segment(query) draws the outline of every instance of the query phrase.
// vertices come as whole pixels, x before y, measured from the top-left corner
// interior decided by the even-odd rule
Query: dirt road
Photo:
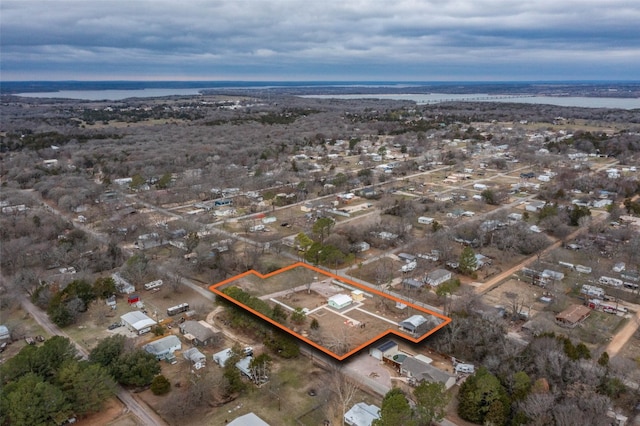
[[[136,416],[143,424],[151,426],[160,425],[166,425],[166,422],[147,407],[138,402],[129,392],[122,387],[118,385],[116,395],[126,406],[130,412]],[[86,360],[88,357],[88,351],[72,339],[62,330],[48,319],[47,314],[42,311],[30,302],[26,296],[21,296],[21,304],[25,311],[29,312],[42,328],[48,333],[52,335],[56,335],[65,337],[75,344],[79,354]]]
[[[613,338],[609,343],[606,348],[606,352],[612,357],[618,354],[618,353],[633,335],[636,331],[640,325],[640,309],[635,315],[630,318],[628,322]]]
[[[538,255],[533,255],[507,270],[495,276],[475,289],[476,293],[481,294],[487,293],[497,285],[511,276],[523,268],[529,265],[538,259]],[[542,258],[544,257],[554,250],[560,247],[564,241],[569,241],[574,239],[589,228],[585,227],[580,227],[564,239],[560,239],[542,251],[539,257]],[[598,221],[606,220],[604,219],[609,215],[606,213],[600,215]]]

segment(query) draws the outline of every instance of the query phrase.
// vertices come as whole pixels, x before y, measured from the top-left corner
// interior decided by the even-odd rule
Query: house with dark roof
[[[423,287],[424,283],[420,281],[410,278],[402,280],[402,284],[405,289],[413,290],[417,290]]]
[[[394,356],[393,355],[398,352],[398,344],[391,340],[384,340],[375,345],[370,347],[369,352],[370,356],[382,361],[384,357]]]
[[[198,321],[185,321],[184,323],[180,324],[179,329],[186,339],[196,346],[205,346],[210,344],[219,336],[219,332],[217,332],[209,326],[205,325]]]

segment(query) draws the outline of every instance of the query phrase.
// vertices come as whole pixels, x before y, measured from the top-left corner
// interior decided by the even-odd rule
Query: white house
[[[134,311],[125,314],[121,316],[121,320],[124,325],[133,332],[139,335],[146,333],[151,331],[151,327],[157,324],[155,320],[152,319],[140,311]]]
[[[327,302],[329,306],[338,309],[342,309],[348,306],[352,303],[352,299],[349,295],[343,294],[337,294],[330,297]]]
[[[213,355],[213,359],[220,367],[224,367],[228,359],[232,357],[233,353],[232,349],[231,348],[227,348]]]

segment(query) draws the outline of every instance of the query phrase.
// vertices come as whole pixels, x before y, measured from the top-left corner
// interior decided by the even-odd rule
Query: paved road
[[[135,415],[143,424],[151,426],[160,425],[166,425],[163,419],[158,416],[150,409],[136,400],[130,393],[121,386],[117,385],[116,395],[128,409],[131,413]],[[47,314],[42,311],[30,302],[27,297],[23,295],[20,299],[21,304],[25,310],[31,314],[36,321],[45,331],[51,335],[56,335],[68,338],[76,347],[83,359],[87,359],[89,354],[87,350],[72,339],[62,330],[48,319]]]

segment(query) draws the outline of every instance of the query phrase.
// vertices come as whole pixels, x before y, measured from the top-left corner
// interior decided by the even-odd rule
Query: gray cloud
[[[637,29],[640,11],[636,1],[618,0],[587,0],[514,2],[510,0],[444,0],[384,2],[380,1],[287,0],[219,1],[20,1],[4,0],[0,5],[0,18],[2,59],[0,65],[4,79],[180,78],[225,79],[380,79],[399,80],[462,79],[637,79],[640,74],[640,33]]]

